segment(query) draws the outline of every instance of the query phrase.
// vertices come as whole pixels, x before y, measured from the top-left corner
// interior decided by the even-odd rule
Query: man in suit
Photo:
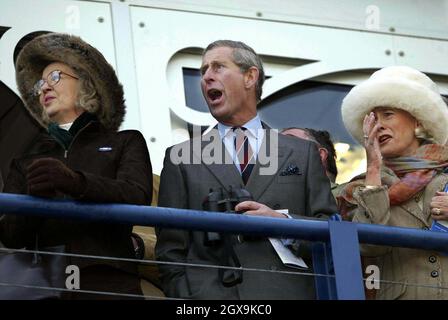
[[[313,142],[317,145],[321,161],[326,173],[327,177],[330,179],[331,183],[332,190],[337,187],[337,184],[335,183],[338,172],[336,162],[336,152],[334,144],[332,140],[328,131],[324,130],[317,130],[309,128],[290,127],[282,130],[281,133],[285,135],[293,136],[298,138],[308,140]]]
[[[311,142],[277,134],[261,122],[257,114],[257,104],[260,100],[264,78],[264,72],[261,60],[253,49],[243,43],[229,40],[220,40],[212,43],[204,50],[201,68],[201,88],[213,117],[218,120],[218,125],[208,133],[167,149],[161,179],[158,206],[202,210],[204,200],[212,188],[228,191],[233,187],[243,187],[250,192],[254,201],[240,203],[235,210],[247,209],[249,214],[288,218],[297,218],[301,216],[317,217],[334,213],[336,209],[330,190],[330,184],[322,168],[316,146]],[[199,299],[311,299],[315,298],[313,277],[271,272],[267,273],[245,270],[241,272],[223,271],[218,269],[190,266],[160,265],[162,286],[166,295],[172,297]],[[216,265],[225,265],[281,271],[293,271],[284,266],[267,238],[223,236],[220,242],[210,243],[209,233],[184,230],[157,229],[156,257],[162,261]],[[289,216],[271,209],[288,209]]]

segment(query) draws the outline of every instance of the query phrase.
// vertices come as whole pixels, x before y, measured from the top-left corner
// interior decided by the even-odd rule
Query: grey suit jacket
[[[330,188],[330,183],[324,172],[315,143],[282,135],[278,135],[278,168],[271,174],[259,174],[265,166],[260,164],[260,156],[245,187],[252,195],[254,200],[265,204],[274,209],[289,209],[289,213],[295,218],[302,216],[314,217],[333,214],[337,210]],[[243,271],[243,283],[232,287],[223,287],[217,269],[192,267],[160,265],[160,269],[162,285],[166,295],[172,297],[199,299],[315,299],[314,278],[310,276],[272,273],[263,273],[256,271]],[[227,188],[231,185],[244,185],[240,174],[233,163],[222,164],[210,163],[210,146],[221,148],[223,154],[228,156],[221,140],[216,138],[209,142],[210,133],[202,138],[195,138],[167,149],[161,179],[158,206],[202,210],[202,202],[209,193],[211,188]],[[156,258],[163,261],[220,265],[225,252],[223,247],[204,247],[204,232],[168,229],[157,229]],[[284,266],[267,238],[260,238],[234,243],[234,249],[243,267],[272,270],[295,271]],[[189,160],[191,164],[181,163],[175,165],[170,157],[171,149]],[[299,174],[289,175],[279,175],[290,165],[299,169]],[[273,130],[266,130],[262,148],[272,146],[270,137]]]

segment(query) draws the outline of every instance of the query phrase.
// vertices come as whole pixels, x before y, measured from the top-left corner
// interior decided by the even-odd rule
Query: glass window
[[[183,67],[183,78],[185,95],[186,105],[192,109],[198,111],[205,112],[209,112],[208,107],[204,98],[202,94],[200,82],[201,76],[200,78],[200,73],[199,69],[189,68]]]

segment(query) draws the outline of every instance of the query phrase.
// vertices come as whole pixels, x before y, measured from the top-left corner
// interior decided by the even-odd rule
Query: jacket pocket
[[[286,176],[278,176],[277,178],[277,182],[281,184],[296,183],[302,179],[302,176],[300,175],[288,175]]]

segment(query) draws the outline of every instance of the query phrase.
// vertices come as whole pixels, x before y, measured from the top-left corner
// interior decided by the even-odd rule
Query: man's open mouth
[[[221,91],[217,89],[211,89],[207,91],[207,96],[211,102],[214,102],[218,100],[222,97],[223,94],[222,91]]]

